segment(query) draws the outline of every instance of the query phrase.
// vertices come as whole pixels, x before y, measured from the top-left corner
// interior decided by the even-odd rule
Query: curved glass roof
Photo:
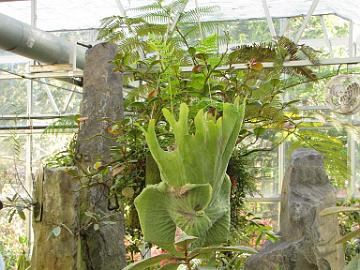
[[[68,29],[78,29],[99,28],[101,18],[113,15],[119,15],[121,8],[127,9],[151,3],[152,2],[148,0],[62,0],[37,0],[37,27],[41,29],[50,31]],[[218,12],[208,18],[203,18],[203,20],[243,20],[264,18],[265,14],[263,6],[263,0],[189,0],[186,9],[194,8],[196,2],[201,6],[219,6]],[[319,0],[313,15],[334,14],[358,24],[360,24],[360,1],[348,0],[337,1],[331,0]],[[271,17],[276,18],[282,18],[306,15],[314,0],[266,0]],[[4,2],[0,1],[0,12],[25,22],[30,23],[31,9],[31,1],[18,1]]]

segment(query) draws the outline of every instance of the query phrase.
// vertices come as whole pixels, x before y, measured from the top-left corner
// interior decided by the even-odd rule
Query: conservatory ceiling
[[[348,0],[335,1],[333,0],[221,0],[189,0],[187,9],[194,8],[197,2],[198,6],[219,6],[218,12],[210,17],[201,20],[241,20],[265,18],[264,2],[266,2],[271,18],[282,18],[306,15],[314,2],[316,7],[313,13],[315,15],[334,14],[360,25],[360,1]],[[152,3],[148,0],[61,0],[36,0],[37,6],[37,26],[41,29],[50,31],[54,30],[71,29],[80,29],[95,28],[99,27],[101,19],[108,16],[120,14],[122,9],[126,11],[130,8]],[[0,12],[28,23],[31,21],[31,1],[6,1],[2,0],[0,3]]]

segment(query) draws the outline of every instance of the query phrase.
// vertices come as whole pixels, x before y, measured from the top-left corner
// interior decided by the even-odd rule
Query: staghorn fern
[[[139,215],[141,227],[143,231],[145,240],[149,241],[170,252],[175,253],[174,242],[175,233],[178,227],[188,235],[198,237],[194,244],[196,246],[207,246],[226,242],[228,236],[230,224],[230,181],[226,173],[227,166],[243,122],[245,103],[239,106],[239,98],[233,104],[223,103],[223,116],[217,119],[200,110],[194,119],[194,124],[197,131],[193,134],[189,134],[188,117],[189,110],[186,104],[181,104],[179,118],[177,122],[172,113],[164,109],[163,114],[170,125],[175,137],[176,150],[170,151],[165,151],[160,146],[155,133],[155,120],[151,121],[147,131],[144,131],[149,148],[159,168],[161,176],[161,184],[147,186],[135,200],[135,205]]]
[[[229,55],[230,59],[230,62],[236,63],[238,62],[242,63],[254,60],[257,62],[274,62],[276,66],[280,67],[280,71],[286,74],[294,76],[298,76],[315,81],[316,79],[316,75],[311,68],[305,66],[303,67],[283,67],[282,65],[284,61],[294,61],[307,59],[316,65],[319,61],[318,56],[316,51],[310,47],[303,45],[298,45],[286,37],[282,36],[277,39],[274,43],[264,43],[248,45],[242,45],[235,48],[233,52]]]

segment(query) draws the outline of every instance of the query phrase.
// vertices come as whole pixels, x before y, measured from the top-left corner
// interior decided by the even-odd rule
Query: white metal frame
[[[332,46],[327,29],[326,24],[325,26],[324,16],[322,16],[320,17],[320,21],[323,31],[324,35],[324,39],[327,45],[331,58],[335,57],[334,56],[333,53]]]
[[[313,0],[313,1],[309,10],[299,30],[294,39],[294,42],[297,43],[298,43],[307,25],[311,18],[311,17],[315,10],[319,2],[319,0]]]
[[[273,21],[271,17],[268,5],[266,0],[262,0],[262,4],[263,6],[264,12],[268,26],[270,32],[273,39],[275,39],[277,36],[276,31],[274,26]]]

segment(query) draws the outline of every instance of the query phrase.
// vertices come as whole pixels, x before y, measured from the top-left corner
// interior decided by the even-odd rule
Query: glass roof
[[[79,29],[98,28],[100,25],[100,20],[105,17],[120,14],[119,3],[126,9],[151,3],[153,1],[145,0],[59,0],[37,0],[37,26],[41,29],[50,31],[68,29]],[[240,20],[265,18],[262,0],[197,0],[199,6],[218,6],[220,11],[208,18],[203,18],[203,20]],[[320,0],[315,10],[314,15],[333,14],[360,24],[360,1],[348,0],[337,1],[331,0]],[[271,16],[275,18],[282,18],[306,15],[313,1],[311,0],[267,0],[267,2]],[[30,22],[30,1],[0,2],[0,12],[28,23]],[[187,10],[195,7],[195,0],[189,0]]]

